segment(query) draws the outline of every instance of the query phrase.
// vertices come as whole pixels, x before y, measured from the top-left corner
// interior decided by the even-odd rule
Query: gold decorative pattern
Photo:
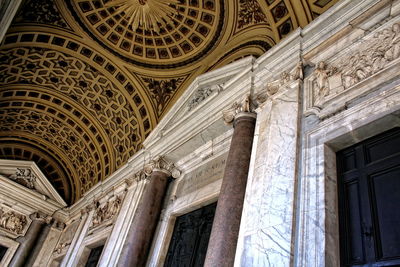
[[[0,47],[0,153],[0,159],[34,160],[66,202],[73,203],[98,182],[107,178],[141,148],[143,141],[193,80],[199,75],[247,56],[260,56],[299,26],[303,27],[339,0],[241,0],[237,1],[211,0],[25,0],[21,6]]]
[[[168,20],[158,24],[151,30],[138,24],[132,27],[131,19],[125,18],[130,15],[113,6],[108,7],[109,3],[105,4],[103,0],[99,1],[91,0],[67,0],[73,10],[77,12],[77,18],[83,20],[83,26],[86,31],[94,34],[94,39],[98,42],[105,45],[106,49],[118,51],[118,54],[135,64],[148,66],[149,64],[159,66],[157,65],[171,64],[184,61],[189,59],[195,55],[203,53],[209,43],[215,42],[214,38],[218,38],[218,29],[217,25],[221,23],[221,4],[215,0],[182,0],[178,3],[169,5],[169,10],[174,13]],[[146,6],[150,5],[150,0],[146,4]],[[137,1],[133,0],[132,3]]]
[[[166,27],[167,23],[173,23],[171,16],[175,14],[176,10],[169,5],[174,4],[178,4],[178,1],[166,0],[111,0],[104,5],[108,8],[111,7],[116,8],[115,14],[119,14],[128,20],[128,26],[129,24],[134,32],[141,26],[145,31],[153,31],[159,34],[160,30],[160,27]]]

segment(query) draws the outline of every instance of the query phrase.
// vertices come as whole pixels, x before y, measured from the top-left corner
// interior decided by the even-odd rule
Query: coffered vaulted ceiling
[[[141,148],[143,141],[185,89],[198,75],[249,55],[259,56],[299,26],[305,26],[338,0],[170,0],[28,0],[23,2],[0,48],[0,158],[28,160],[34,160],[68,203],[73,203],[99,181],[104,180]]]

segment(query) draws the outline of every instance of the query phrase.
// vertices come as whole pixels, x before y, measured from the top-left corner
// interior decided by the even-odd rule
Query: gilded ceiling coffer
[[[147,177],[147,183],[141,198],[133,221],[128,232],[123,249],[122,250],[118,266],[145,266],[150,247],[160,214],[161,210],[162,201],[166,192],[168,179],[169,177],[178,178],[180,175],[180,171],[170,162],[163,157],[157,157],[144,167],[144,172]]]
[[[234,103],[231,109],[224,112],[223,115],[225,122],[234,123],[234,130],[225,169],[211,234],[204,266],[209,267],[217,266],[222,267],[228,267],[233,266],[238,236],[248,173],[255,127],[256,119],[256,115],[253,111],[253,103],[248,95],[243,101]]]

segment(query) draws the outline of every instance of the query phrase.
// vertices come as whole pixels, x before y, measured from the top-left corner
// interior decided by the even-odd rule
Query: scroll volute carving
[[[241,101],[235,101],[230,108],[224,111],[223,112],[223,118],[225,123],[229,125],[233,123],[236,115],[240,113],[243,113],[248,112],[246,113],[254,112],[255,106],[252,99],[251,99],[250,95],[246,95]]]
[[[144,168],[144,172],[147,176],[151,176],[152,172],[157,169],[168,173],[174,178],[179,178],[180,174],[181,174],[179,170],[177,169],[173,163],[165,159],[165,157],[161,156],[157,156],[147,164],[146,164]]]

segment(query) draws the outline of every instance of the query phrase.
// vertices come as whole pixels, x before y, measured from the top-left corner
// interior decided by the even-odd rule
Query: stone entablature
[[[400,67],[400,22],[395,19],[387,22],[357,39],[347,47],[343,47],[340,52],[333,54],[335,55],[327,54],[324,59],[315,63],[315,68],[311,75],[305,79],[305,115],[314,114],[321,118],[324,118],[342,110],[353,100],[372,91],[380,84],[390,82],[395,71]]]

